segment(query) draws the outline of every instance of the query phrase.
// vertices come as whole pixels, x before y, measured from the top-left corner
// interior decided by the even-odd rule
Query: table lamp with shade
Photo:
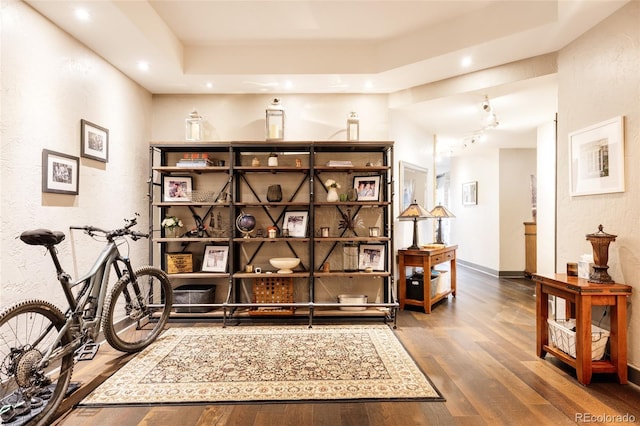
[[[443,218],[453,218],[456,216],[442,205],[438,205],[429,212],[431,216],[437,218],[438,221],[436,235],[436,244],[445,244],[443,240],[442,233],[442,224],[441,222]]]
[[[417,242],[417,221],[425,219],[434,217],[425,209],[418,204],[415,199],[398,217],[399,220],[413,220],[413,244],[407,249],[414,250],[419,250],[420,248]]]

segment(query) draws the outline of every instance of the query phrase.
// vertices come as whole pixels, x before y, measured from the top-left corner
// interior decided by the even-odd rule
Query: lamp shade
[[[401,221],[402,220],[425,219],[435,217],[415,201],[409,205],[398,217]]]
[[[433,217],[444,218],[452,218],[456,216],[450,211],[443,206],[439,205],[435,207],[429,212]]]

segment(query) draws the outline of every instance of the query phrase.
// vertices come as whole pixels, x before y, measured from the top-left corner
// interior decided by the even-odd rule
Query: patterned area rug
[[[359,400],[423,400],[444,401],[443,397],[416,365],[387,325],[349,326],[280,326],[192,327],[169,329],[153,344],[140,353],[88,396],[80,405],[89,406],[161,403],[300,401]]]

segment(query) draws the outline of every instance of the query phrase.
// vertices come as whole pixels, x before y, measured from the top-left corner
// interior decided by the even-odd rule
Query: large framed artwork
[[[86,120],[82,119],[81,122],[81,156],[103,162],[108,162],[109,130],[103,127],[97,125]]]
[[[415,201],[421,206],[426,207],[428,194],[427,189],[428,173],[428,169],[410,163],[405,161],[399,161],[400,177],[400,190],[401,194],[400,207],[400,212],[403,212],[409,205]]]
[[[622,115],[596,124],[569,134],[570,178],[570,196],[578,196],[607,193],[624,192],[625,188],[624,175],[624,121]]]
[[[42,153],[42,192],[78,195],[79,191],[79,158],[74,156],[69,155],[44,149]]]

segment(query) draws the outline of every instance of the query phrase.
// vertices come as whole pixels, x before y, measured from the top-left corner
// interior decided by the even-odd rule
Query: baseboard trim
[[[636,385],[640,386],[640,370],[632,366],[628,365],[628,381]]]
[[[458,258],[457,260],[456,258],[456,264],[465,267],[479,272],[484,273],[493,277],[499,277],[498,272],[498,271],[479,265],[469,262],[462,260]]]

